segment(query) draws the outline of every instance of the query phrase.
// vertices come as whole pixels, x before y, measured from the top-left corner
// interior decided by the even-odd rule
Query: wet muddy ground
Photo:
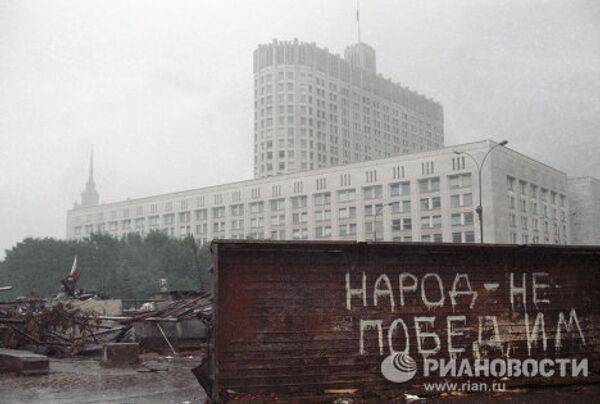
[[[140,365],[126,368],[102,368],[97,358],[88,358],[50,359],[50,374],[45,376],[20,377],[8,374],[0,375],[0,403],[7,403],[203,403],[206,395],[189,369],[198,365],[200,358],[196,356],[168,357],[153,355],[143,355],[143,361]]]
[[[88,358],[50,359],[50,373],[46,376],[21,377],[9,374],[0,374],[0,403],[106,403],[117,404],[158,403],[189,404],[204,403],[207,397],[190,370],[200,362],[200,357],[196,354],[173,357],[145,354],[140,365],[124,368],[102,368],[97,358]],[[540,388],[517,388],[502,392],[483,394],[446,394],[413,400],[402,395],[392,402],[431,403],[446,403],[450,402],[465,403],[495,402],[502,403],[597,403],[600,396],[600,384]]]

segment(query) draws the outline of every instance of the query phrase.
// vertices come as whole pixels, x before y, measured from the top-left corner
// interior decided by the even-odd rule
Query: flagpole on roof
[[[359,13],[360,7],[359,0],[357,0],[357,4],[356,17],[357,21],[358,37],[358,41],[360,44],[361,39],[360,38],[360,17]]]

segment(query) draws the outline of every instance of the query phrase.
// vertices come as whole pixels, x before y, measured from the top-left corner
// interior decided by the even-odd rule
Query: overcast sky
[[[337,53],[356,41],[355,0],[121,1],[46,1],[0,0],[0,259],[4,251],[26,236],[65,236],[66,212],[79,197],[85,183],[90,149],[94,145],[97,186],[103,203],[251,178],[253,133],[252,54],[257,45],[277,38],[310,41]],[[443,103],[445,114],[446,145],[483,139],[508,140],[512,148],[576,176],[600,176],[600,1],[490,0],[486,1],[362,0],[361,5],[362,40],[376,48],[378,72]]]

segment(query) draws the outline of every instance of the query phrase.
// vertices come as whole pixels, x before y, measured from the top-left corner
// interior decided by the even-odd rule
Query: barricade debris
[[[155,330],[154,338],[157,334],[175,354],[179,341],[190,339],[206,341],[202,337],[205,324],[209,324],[211,317],[211,301],[210,294],[206,293],[191,299],[171,302],[161,309],[129,312],[126,316],[122,314],[120,300],[113,299],[105,300],[88,299],[83,302],[77,299],[65,300],[56,299],[26,298],[8,302],[0,302],[0,348],[24,349],[43,354],[62,357],[100,351],[105,344],[120,342],[140,342],[140,347],[148,349],[144,344],[145,334],[134,333],[134,328]],[[186,327],[191,322],[196,322],[201,325],[200,332],[193,335],[185,335]],[[198,331],[198,327],[191,327],[191,332]]]

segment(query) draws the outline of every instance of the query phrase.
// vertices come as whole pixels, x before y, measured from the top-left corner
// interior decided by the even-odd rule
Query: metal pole
[[[469,153],[465,151],[459,152],[458,150],[453,152],[458,155],[463,154],[468,155],[474,162],[477,168],[478,172],[478,185],[479,203],[475,210],[478,216],[480,229],[480,243],[484,243],[483,220],[483,211],[482,188],[482,175],[485,161],[490,154],[496,147],[500,146],[504,146],[509,142],[505,140],[492,146],[484,156],[480,164],[475,157]]]
[[[476,212],[478,215],[480,227],[480,243],[484,243],[483,221],[483,216],[482,195],[482,167],[479,167],[478,171],[479,183],[478,185],[479,189],[479,204],[476,208]]]

